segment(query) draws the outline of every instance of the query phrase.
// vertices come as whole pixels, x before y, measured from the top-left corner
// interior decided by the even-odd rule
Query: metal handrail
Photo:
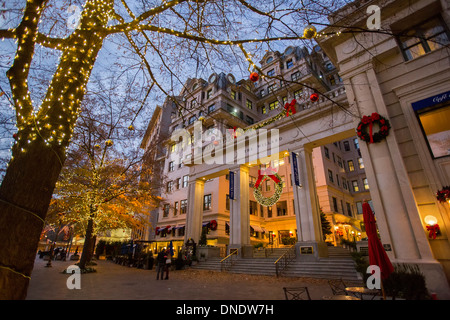
[[[276,274],[277,277],[279,277],[283,271],[284,271],[291,261],[295,259],[295,245],[290,246],[287,251],[282,254],[275,262]]]
[[[238,249],[233,250],[230,254],[220,261],[221,265],[221,271],[228,270],[230,269],[233,264],[233,257],[236,256],[237,258],[238,250]]]

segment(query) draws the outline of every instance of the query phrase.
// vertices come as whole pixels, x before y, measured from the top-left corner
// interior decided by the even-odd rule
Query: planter
[[[203,246],[199,246],[198,248],[197,246],[197,256],[200,257],[201,262],[202,261],[204,261],[210,258],[216,258],[220,257],[220,248],[218,247]]]

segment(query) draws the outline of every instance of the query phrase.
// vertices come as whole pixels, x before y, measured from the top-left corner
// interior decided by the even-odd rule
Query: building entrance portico
[[[231,170],[234,174],[234,190],[235,198],[229,200],[229,238],[228,249],[238,249],[241,257],[251,257],[253,249],[250,233],[252,229],[262,229],[273,236],[268,242],[287,247],[289,238],[294,238],[298,260],[313,260],[327,256],[327,246],[322,235],[319,206],[315,182],[312,155],[313,148],[342,139],[354,136],[354,119],[342,106],[338,107],[323,99],[320,108],[313,109],[301,104],[297,107],[300,111],[295,114],[281,119],[263,128],[270,132],[274,131],[278,147],[256,158],[251,152],[260,152],[261,145],[257,138],[257,147],[251,145],[253,137],[248,137],[248,142],[245,146],[245,156],[234,156],[234,163],[219,164],[198,163],[190,166],[189,201],[185,239],[193,238],[196,242],[200,239],[203,213],[202,207],[205,181],[228,174]],[[286,196],[281,198],[280,205],[265,208],[255,202],[252,189],[260,170],[267,165],[278,169],[280,162],[287,167],[286,173],[282,173]],[[255,221],[258,216],[272,217],[274,211],[281,221],[290,219],[291,224],[284,227],[280,225],[276,229],[281,231],[276,235],[266,227],[269,223],[256,226],[252,224],[251,220]],[[345,91],[342,89],[332,93],[336,101],[345,101]],[[224,159],[230,150],[229,144],[221,149]],[[293,171],[299,172],[299,186],[295,185]],[[271,195],[274,190],[264,184],[263,189]],[[292,157],[295,153],[297,167],[295,171]],[[225,185],[226,190],[219,190],[224,194],[228,192],[229,185]],[[271,138],[270,143],[271,147],[275,145],[275,140]],[[239,142],[239,136],[235,142],[235,148]],[[293,213],[290,217],[285,211]],[[331,129],[329,124],[335,124]]]

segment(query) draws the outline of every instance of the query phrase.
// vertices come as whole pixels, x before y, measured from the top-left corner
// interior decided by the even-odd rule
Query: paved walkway
[[[170,272],[169,280],[156,280],[156,271],[131,268],[119,265],[109,261],[97,261],[96,273],[81,274],[81,289],[68,289],[66,284],[69,275],[61,272],[74,262],[70,261],[52,261],[52,268],[45,267],[47,262],[42,259],[36,258],[27,297],[28,300],[163,300],[285,300],[283,287],[308,286],[312,300],[319,300],[325,295],[331,295],[331,291],[326,280],[320,279],[275,277],[225,273],[191,269]]]

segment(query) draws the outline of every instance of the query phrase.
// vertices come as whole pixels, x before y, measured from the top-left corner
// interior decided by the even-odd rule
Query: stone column
[[[425,276],[428,289],[437,293],[443,299],[450,299],[450,291],[441,266],[434,258],[423,230],[417,206],[412,189],[399,147],[395,137],[393,127],[388,137],[379,143],[368,144],[360,140],[360,148],[364,163],[373,203],[378,227],[383,244],[390,244],[393,251],[387,251],[392,263],[400,263],[417,264]],[[351,77],[346,88],[349,101],[354,101],[361,117],[365,115],[369,116],[375,111],[388,119],[388,111],[375,73],[373,69],[369,69]],[[355,126],[359,120],[355,120]]]
[[[235,170],[234,184],[235,186],[235,199],[230,201],[230,234],[229,249],[238,249],[242,257],[252,257],[252,248],[250,244],[250,228],[249,205],[249,168],[243,165]]]
[[[201,180],[189,181],[188,192],[188,207],[186,221],[186,227],[185,242],[190,238],[194,240],[197,245],[199,241],[201,234],[202,229],[203,209],[204,183],[205,182]]]
[[[294,174],[294,162],[292,159],[292,152],[290,152],[293,191],[298,238],[296,246],[298,260],[315,260],[319,257],[324,257],[328,256],[328,252],[327,247],[322,237],[319,208],[314,176],[312,158],[312,149],[304,147],[294,152],[297,154],[298,168],[301,187],[295,187]],[[306,249],[305,247],[312,247],[312,253],[302,253],[301,248]]]

